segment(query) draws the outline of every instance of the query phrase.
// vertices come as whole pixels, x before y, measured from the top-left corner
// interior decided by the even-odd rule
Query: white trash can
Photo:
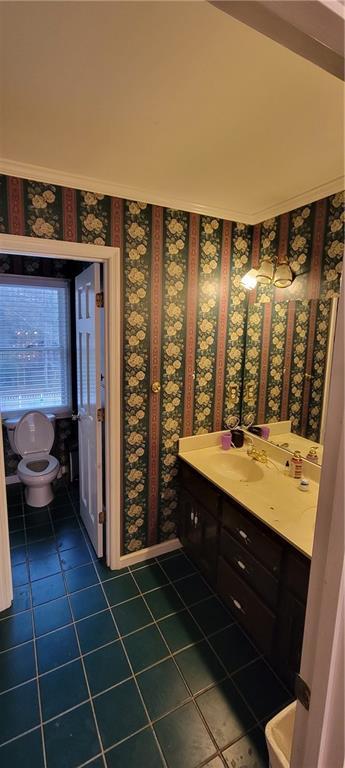
[[[293,736],[296,707],[297,702],[295,701],[280,712],[268,722],[265,729],[265,733],[269,756],[269,760],[270,768],[290,768],[291,749]]]

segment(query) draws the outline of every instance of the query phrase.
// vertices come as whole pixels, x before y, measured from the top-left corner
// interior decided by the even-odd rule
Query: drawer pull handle
[[[193,523],[194,520],[194,511],[192,511],[190,515],[190,518]]]
[[[245,571],[246,570],[246,566],[245,565],[241,560],[236,560],[237,564],[241,570]]]
[[[194,520],[194,522],[195,528],[198,524],[198,517],[196,513]]]
[[[250,543],[250,540],[247,534],[241,529],[237,529],[240,536],[244,539],[247,544]]]
[[[239,601],[237,600],[231,596],[232,601],[236,608],[242,612],[243,613],[245,613]]]

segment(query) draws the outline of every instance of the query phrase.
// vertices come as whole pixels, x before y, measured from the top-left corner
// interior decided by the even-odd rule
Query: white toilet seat
[[[30,455],[26,455],[19,463],[17,468],[17,472],[21,473],[27,478],[36,478],[37,480],[46,476],[55,471],[59,466],[59,462],[57,458],[49,454],[43,452],[41,453],[35,453]],[[28,466],[31,462],[41,461],[43,460],[48,461],[47,467],[43,470],[38,472],[30,469]]]

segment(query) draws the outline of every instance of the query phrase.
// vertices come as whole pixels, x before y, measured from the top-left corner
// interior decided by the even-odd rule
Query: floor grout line
[[[181,555],[191,562],[187,555],[181,550],[173,551],[163,559],[153,558],[151,564],[144,561],[140,567],[130,568],[127,572],[115,575],[110,570],[110,579],[103,579],[97,569],[97,561],[93,557],[90,543],[79,517],[75,511],[74,515],[77,523],[76,530],[81,533],[91,559],[86,563],[82,563],[71,569],[61,571],[65,586],[66,594],[60,597],[67,599],[70,608],[72,619],[69,624],[62,626],[36,637],[34,622],[34,609],[46,606],[61,598],[54,598],[36,606],[31,603],[31,608],[1,618],[3,619],[12,618],[23,613],[28,613],[31,609],[33,628],[33,639],[4,650],[0,653],[4,653],[33,642],[35,649],[36,677],[30,679],[1,693],[6,693],[30,682],[37,681],[38,695],[40,699],[39,679],[76,661],[81,662],[84,673],[89,697],[73,707],[58,714],[44,722],[41,707],[40,716],[41,724],[27,731],[0,745],[1,747],[40,727],[43,735],[43,725],[59,718],[88,702],[91,704],[101,752],[77,767],[82,768],[93,762],[96,758],[101,756],[106,766],[106,753],[133,737],[135,734],[150,728],[161,757],[166,768],[167,764],[157,736],[153,727],[155,723],[189,703],[193,703],[205,726],[215,748],[215,754],[224,762],[223,752],[229,745],[219,748],[209,726],[198,706],[196,699],[204,693],[228,679],[232,680],[232,675],[249,666],[259,659],[264,658],[257,650],[250,639],[251,644],[258,655],[251,661],[237,669],[230,674],[208,639],[222,632],[227,627],[222,627],[208,635],[197,622],[190,609],[194,606],[212,598],[216,598],[222,606],[222,600],[212,591],[205,597],[188,605],[178,591],[175,584],[196,575],[202,578],[206,585],[210,587],[201,573],[197,570],[173,580],[164,569],[164,562]],[[95,711],[92,702],[107,692],[132,679],[133,678],[147,718],[147,725],[107,748],[103,747]],[[179,675],[184,682],[188,694],[188,698],[171,710],[152,720],[149,715],[137,678],[143,673],[159,665],[168,659],[172,660]],[[96,694],[92,695],[83,658],[90,656],[108,646],[120,642],[131,671],[131,676],[103,690]],[[196,646],[205,641],[218,660],[225,672],[224,677],[210,684],[194,694],[191,690],[183,674],[178,665],[175,657],[190,647]],[[73,626],[75,631],[79,653],[79,658],[70,660],[59,666],[39,674],[36,647],[36,639],[47,636],[64,628],[67,626]],[[168,655],[139,671],[135,673],[124,644],[123,639],[134,635],[150,626],[156,626],[167,649]],[[77,629],[77,625],[89,618],[99,615],[109,611],[118,636],[110,641],[88,651],[82,653]],[[159,622],[180,613],[186,610],[201,632],[201,639],[180,648],[172,652],[159,626]],[[114,612],[118,607],[131,602],[139,597],[142,599],[148,611],[152,618],[152,622],[125,634],[120,634]],[[96,612],[79,619],[74,618],[71,601],[72,596],[78,594],[96,586],[100,586],[107,606]],[[163,616],[155,617],[145,596],[166,586],[170,586],[178,596],[182,604],[181,608]],[[104,587],[109,581],[120,578],[125,575],[130,575],[138,590],[138,595],[111,606]],[[96,582],[73,592],[67,592],[67,580],[66,575],[70,572],[92,564],[95,570]],[[136,578],[136,572],[140,573],[144,568],[157,564],[167,580],[166,584],[159,585],[143,592]],[[249,706],[243,695],[234,682],[232,681],[239,694],[251,712],[255,721],[249,730],[258,726],[263,729],[262,721],[257,718]],[[290,699],[291,694],[265,659],[267,665],[275,675],[276,679],[283,685]],[[55,530],[55,526],[49,509],[49,516],[54,534],[53,539],[59,535]],[[209,758],[203,762],[198,764],[198,768],[206,767],[207,763],[215,757]],[[28,544],[20,545],[26,547],[26,564],[28,569]],[[57,550],[60,562],[64,552],[69,550]],[[233,619],[227,626],[238,625],[237,620]],[[75,519],[72,515],[61,520],[68,520]],[[65,486],[66,496],[71,499],[68,490]],[[74,500],[70,500],[74,510]],[[45,743],[43,738],[43,748],[45,751]],[[31,594],[31,582],[29,582],[30,592]],[[41,580],[35,580],[34,584]],[[46,755],[45,757],[45,768],[46,768]],[[22,501],[22,508],[25,508]],[[241,629],[247,638],[246,633]],[[243,738],[243,734],[238,738]],[[268,716],[263,719],[267,720]],[[21,585],[24,587],[29,585]]]

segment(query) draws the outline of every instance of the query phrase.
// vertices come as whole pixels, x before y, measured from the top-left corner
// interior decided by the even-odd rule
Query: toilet
[[[25,495],[26,503],[33,507],[42,507],[50,503],[54,497],[51,484],[57,477],[60,467],[59,460],[50,454],[54,439],[55,427],[54,429],[55,418],[54,414],[44,414],[38,411],[31,411],[18,418],[8,419],[4,422],[6,427],[11,447],[16,454],[22,457],[17,468],[18,477],[25,487]]]

